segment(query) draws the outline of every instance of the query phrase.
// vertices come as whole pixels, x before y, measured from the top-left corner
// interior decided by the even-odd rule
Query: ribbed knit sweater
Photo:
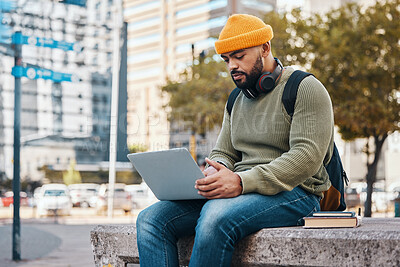
[[[261,95],[255,99],[247,99],[241,91],[234,104],[231,115],[225,110],[221,131],[216,144],[209,157],[210,159],[224,163],[229,169],[235,172],[241,177],[243,186],[243,193],[255,192],[266,195],[273,195],[283,191],[289,191],[298,185],[307,191],[322,197],[324,192],[330,187],[329,177],[323,165],[329,161],[333,150],[333,138],[334,126],[332,105],[328,93],[323,85],[313,76],[308,76],[300,83],[296,100],[294,113],[292,119],[287,113],[281,100],[285,84],[294,70],[289,67],[284,69],[281,78],[272,92]]]

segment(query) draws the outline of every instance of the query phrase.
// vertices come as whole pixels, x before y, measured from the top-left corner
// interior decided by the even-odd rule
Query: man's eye
[[[236,56],[237,59],[241,59],[245,56],[243,55],[239,55],[241,56]]]

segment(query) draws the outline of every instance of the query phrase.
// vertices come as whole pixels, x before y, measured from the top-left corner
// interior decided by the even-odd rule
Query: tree
[[[379,161],[383,144],[389,134],[399,129],[400,124],[400,95],[399,91],[400,75],[400,68],[398,62],[400,50],[399,45],[400,26],[399,13],[400,0],[392,0],[385,2],[377,2],[375,6],[370,7],[364,10],[356,4],[351,4],[330,12],[325,17],[317,14],[307,18],[303,18],[299,10],[294,10],[290,13],[278,14],[272,12],[267,14],[264,20],[274,27],[273,51],[282,61],[284,65],[299,65],[311,72],[326,86],[332,98],[334,109],[335,121],[344,140],[353,140],[357,138],[366,138],[366,145],[364,151],[367,156],[367,197],[365,211],[365,216],[371,216],[371,205],[373,186],[376,180],[377,165]]]
[[[166,85],[161,88],[162,92],[167,93],[169,97],[168,109],[169,111],[169,121],[178,124],[180,129],[186,130],[190,130],[193,139],[196,134],[204,135],[215,127],[221,124],[225,105],[230,92],[235,87],[227,70],[225,63],[217,58],[218,56],[214,54],[207,55],[202,56],[195,60],[196,64],[189,67],[180,75],[179,81],[174,81],[168,80]]]
[[[268,12],[264,17],[264,22],[272,26],[274,34],[272,41],[271,39],[272,49],[272,53],[275,57],[279,58],[284,66],[297,65],[307,67],[307,63],[309,62],[309,54],[304,49],[305,44],[303,35],[308,38],[308,26],[302,16],[300,9],[294,9],[289,13],[286,12],[282,13],[278,13],[274,11]]]
[[[367,156],[367,198],[365,206],[365,216],[370,217],[373,186],[376,180],[377,166],[380,158],[382,147],[388,135],[400,128],[400,67],[398,63],[400,56],[400,19],[400,8],[400,0],[391,0],[384,3],[380,2],[364,10],[354,3],[328,13],[325,19],[316,15],[305,22],[309,34],[304,43],[304,48],[312,61],[311,71],[327,88],[332,98],[334,108],[335,120],[343,139],[350,140],[357,138],[366,138],[365,152]]]

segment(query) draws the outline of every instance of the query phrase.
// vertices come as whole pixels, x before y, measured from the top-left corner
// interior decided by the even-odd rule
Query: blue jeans
[[[241,195],[235,198],[207,200],[161,201],[154,204],[141,212],[137,219],[137,238],[140,261],[140,266],[149,267],[178,266],[177,240],[184,236],[195,235],[195,240],[189,266],[211,266],[230,266],[235,243],[252,233],[264,228],[292,226],[301,225],[303,217],[320,209],[318,196],[307,192],[297,186],[291,191],[285,191],[273,196],[262,195],[254,193]]]

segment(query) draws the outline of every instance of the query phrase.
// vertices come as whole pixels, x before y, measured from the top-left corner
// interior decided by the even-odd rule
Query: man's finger
[[[206,177],[213,174],[217,172],[217,170],[212,166],[210,166],[202,172],[205,177]]]
[[[196,183],[195,188],[199,190],[199,191],[206,192],[214,190],[218,188],[218,184],[216,183],[204,184],[204,185]]]
[[[216,179],[214,175],[215,174],[208,176],[207,177],[196,180],[196,185],[206,185],[214,183],[216,180]]]
[[[218,191],[215,188],[214,190],[208,191],[198,191],[198,194],[202,195],[202,196],[207,198],[209,199],[218,198],[219,194],[220,195]]]
[[[223,168],[225,168],[225,166],[215,161],[211,160],[207,158],[205,158],[205,160],[209,165],[213,167],[218,171],[222,169]]]

